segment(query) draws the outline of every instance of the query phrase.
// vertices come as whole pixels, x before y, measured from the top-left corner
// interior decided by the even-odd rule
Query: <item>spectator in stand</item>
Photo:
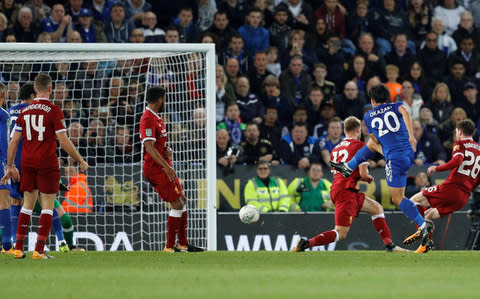
[[[233,34],[229,43],[228,48],[218,55],[218,60],[220,64],[227,66],[228,60],[234,57],[238,62],[242,73],[248,73],[249,68],[250,60],[249,56],[244,47],[244,44],[242,36],[238,34]]]
[[[288,0],[283,2],[284,4],[280,3],[279,5],[286,5],[288,6],[290,17],[289,15],[290,26],[294,29],[300,29],[305,31],[309,31],[312,24],[314,24],[313,10],[311,5],[307,1],[295,0]]]
[[[87,161],[90,165],[94,166],[98,163],[105,163],[106,153],[106,146],[105,125],[101,120],[97,119],[92,119],[89,124],[86,134],[87,144]]]
[[[399,68],[395,65],[387,65],[385,69],[386,71],[387,82],[384,83],[387,87],[390,93],[390,97],[392,102],[396,101],[395,100],[395,97],[401,94],[401,85],[398,81],[399,75]]]
[[[408,22],[408,17],[405,11],[397,9],[396,0],[383,0],[383,4],[381,8],[375,12],[374,20],[376,25],[375,27],[377,32],[376,44],[382,54],[385,55],[392,51],[392,42],[394,36],[400,33],[405,33],[410,36],[410,26]],[[410,41],[408,47],[415,53],[415,44]]]
[[[322,164],[313,161],[308,169],[308,175],[303,178],[296,178],[288,185],[288,191],[294,202],[292,210],[297,211],[329,211],[335,208],[330,198],[330,194],[331,182],[323,178]],[[298,204],[298,208],[294,207]]]
[[[466,67],[465,62],[461,60],[452,61],[450,69],[450,74],[444,81],[448,86],[451,96],[452,103],[456,107],[460,106],[464,102],[463,93],[463,89],[466,83],[470,81],[474,81],[473,78],[466,75]]]
[[[254,56],[256,52],[261,51],[265,51],[269,46],[269,35],[268,30],[264,27],[260,25],[263,17],[262,11],[255,7],[251,8],[246,18],[246,24],[242,26],[238,29],[239,34],[241,35],[245,43],[245,49],[247,53],[250,57]]]
[[[225,112],[225,105],[231,102],[236,102],[235,92],[232,85],[227,85],[227,77],[224,70],[223,66],[217,64],[216,67],[216,121],[217,123],[221,122],[224,118]]]
[[[364,56],[366,60],[367,66],[371,73],[383,78],[385,74],[385,69],[386,63],[383,54],[379,50],[374,47],[375,46],[374,39],[371,33],[365,32],[360,35],[359,40],[359,46],[356,53]]]
[[[133,29],[131,34],[129,38],[129,42],[132,43],[144,43],[145,41],[145,37],[143,33],[142,29],[138,28],[134,28],[136,29]]]
[[[442,142],[442,144],[447,153],[451,153],[452,151],[453,145],[455,141],[456,135],[454,134],[456,126],[460,121],[467,119],[466,111],[458,107],[453,110],[449,119],[440,124],[438,134],[438,136]]]
[[[438,36],[438,48],[444,52],[447,57],[453,52],[457,50],[457,45],[454,39],[449,35],[445,32],[445,28],[444,23],[442,19],[438,17],[434,17],[432,20],[432,31],[436,33]],[[420,47],[421,48],[425,47],[425,43],[422,43]]]
[[[236,84],[236,90],[235,88],[236,97],[236,101],[240,109],[242,121],[246,123],[251,122],[251,121],[260,124],[262,120],[264,113],[264,105],[257,95],[251,92],[250,91],[250,82],[246,76],[240,76]]]
[[[68,34],[70,32],[73,30],[73,24],[71,15],[66,15],[64,6],[61,4],[56,4],[52,6],[51,14],[48,18],[43,19],[42,24],[43,31],[50,33],[53,42],[65,42]]]
[[[387,64],[391,64],[396,65],[399,69],[399,75],[401,81],[408,75],[408,71],[410,66],[413,62],[415,58],[415,53],[412,53],[407,47],[408,41],[406,33],[400,33],[393,36],[393,46],[394,46],[393,50],[385,55],[385,60]]]
[[[123,125],[128,124],[133,124],[133,108],[127,100],[125,96],[125,88],[123,79],[120,77],[112,77],[109,83],[107,104],[115,118],[117,124]]]
[[[83,40],[81,34],[77,31],[75,30],[71,32],[67,35],[67,39],[66,42],[69,43],[83,43]]]
[[[330,154],[333,149],[337,145],[343,140],[342,133],[343,135],[342,120],[338,117],[333,117],[328,123],[327,136],[323,138],[319,138],[315,143],[312,154],[311,159],[323,163],[324,166],[328,167],[330,160]]]
[[[274,75],[268,75],[263,82],[263,86],[265,91],[265,98],[264,105],[267,107],[275,107],[278,112],[278,119],[281,126],[283,126],[291,123],[293,115],[295,111],[295,101],[284,94],[280,90],[280,82]]]
[[[15,24],[19,15],[19,11],[22,7],[22,5],[17,3],[16,4],[14,0],[4,1],[1,1],[1,10],[5,15],[7,19],[9,24]],[[33,18],[33,11],[32,13],[32,20]]]
[[[238,105],[236,102],[232,102],[226,105],[226,109],[224,121],[217,126],[217,130],[224,129],[228,130],[231,138],[232,143],[236,144],[240,144],[242,140],[243,136],[242,135],[246,128],[246,124],[243,123],[240,118],[240,110]]]
[[[165,36],[165,42],[168,43],[178,43],[180,42],[180,38],[179,31],[177,27],[178,26],[171,25],[173,26],[168,26],[165,31],[166,31]]]
[[[326,22],[328,32],[337,32],[343,40],[346,36],[346,25],[344,9],[343,12],[339,7],[338,0],[325,0],[321,6],[315,11],[314,16],[315,19],[324,19]]]
[[[214,0],[198,0],[198,15],[197,24],[201,30],[201,31],[205,31],[209,29],[211,26],[213,22],[214,16],[217,11],[216,1]]]
[[[305,72],[311,73],[313,66],[318,60],[316,55],[314,51],[309,49],[305,45],[305,33],[303,30],[295,29],[292,30],[289,38],[288,47],[281,58],[281,64],[283,69],[287,68],[290,62],[293,57],[298,56],[302,57]]]
[[[288,69],[284,70],[280,76],[280,83],[281,93],[293,99],[295,99],[295,103],[301,103],[306,96],[309,95],[312,84],[312,80],[310,75],[304,70],[303,57],[296,55],[291,58]]]
[[[285,124],[282,128],[282,136],[284,136],[290,134],[291,130],[292,130],[294,125],[297,124],[308,124],[308,116],[307,107],[303,104],[301,104],[296,106],[294,112],[292,116],[292,121],[289,123]],[[307,129],[308,131],[308,127],[307,125]]]
[[[320,62],[322,62],[327,66],[328,72],[327,79],[333,82],[336,86],[337,90],[343,86],[345,74],[345,65],[347,61],[347,56],[341,48],[342,42],[340,36],[336,33],[330,33],[327,42],[328,48],[321,48],[317,49],[317,56]]]
[[[236,35],[239,33],[229,24],[229,20],[226,12],[222,11],[216,11],[213,18],[213,23],[207,31],[212,33],[216,35],[218,39],[220,52],[225,51],[228,47],[229,43],[231,40],[232,36]]]
[[[264,27],[267,28],[271,26],[273,22],[273,9],[269,7],[267,7],[267,0],[253,0],[251,4],[251,6],[257,8],[261,11],[263,16],[262,20],[260,24]]]
[[[163,43],[165,40],[165,31],[157,26],[157,17],[154,12],[149,11],[144,13],[142,20],[142,26],[141,28],[145,37],[145,42],[148,43]]]
[[[464,86],[464,92],[465,100],[461,106],[466,112],[469,119],[470,118],[474,123],[478,123],[477,122],[480,117],[480,102],[478,96],[478,89],[475,83],[473,82],[467,82]]]
[[[336,111],[337,115],[342,119],[352,115],[360,119],[363,117],[363,107],[368,103],[363,93],[360,93],[355,81],[348,81],[345,85],[343,93],[336,96],[334,104]]]
[[[127,43],[132,32],[135,27],[134,23],[127,19],[126,20],[124,6],[121,2],[117,2],[111,7],[110,20],[107,24],[106,22],[105,32],[107,39],[109,43]]]
[[[7,85],[7,97],[6,101],[10,107],[11,106],[12,106],[20,103],[17,103],[20,90],[20,86],[18,82],[13,81],[9,81]]]
[[[328,123],[336,114],[335,108],[333,102],[327,101],[323,101],[323,102],[320,107],[320,114],[322,121],[318,123],[317,124],[314,128],[313,133],[313,137],[315,138],[319,138],[326,137],[328,133],[327,134],[328,128]]]
[[[465,11],[461,13],[459,26],[457,30],[452,34],[452,37],[458,45],[461,41],[462,37],[471,36],[474,42],[474,45],[480,45],[480,29],[478,28],[478,24],[475,26],[472,14],[470,11]]]
[[[432,183],[430,177],[424,172],[419,172],[415,177],[410,180],[412,178],[408,177],[407,178],[407,184],[405,192],[405,197],[410,198],[414,195],[432,185]]]
[[[97,42],[96,30],[95,27],[92,22],[93,20],[92,15],[90,9],[86,8],[83,8],[80,12],[79,16],[78,17],[78,24],[79,24],[78,28],[76,28],[80,34],[84,43],[93,43]]]
[[[413,134],[417,142],[417,149],[415,153],[415,157],[414,162],[417,166],[428,166],[433,164],[437,165],[441,165],[445,163],[447,156],[445,151],[442,146],[440,139],[436,136],[425,130],[421,122],[417,120],[413,120],[412,124]]]
[[[423,67],[426,79],[429,85],[432,85],[439,81],[443,80],[446,73],[447,67],[447,56],[443,50],[439,49],[438,44],[438,34],[432,31],[432,32],[427,33],[425,40],[425,47],[419,51],[418,56],[420,62]]]
[[[72,122],[68,127],[67,132],[69,137],[71,141],[82,157],[86,157],[87,153],[87,145],[86,141],[84,137],[84,129],[83,125],[79,122]],[[61,166],[66,166],[75,163],[75,160],[62,148],[60,151],[59,159]]]
[[[329,35],[326,23],[324,19],[317,19],[315,23],[315,25],[313,35],[313,40],[312,44],[314,49],[324,48],[328,48],[327,42]]]
[[[480,23],[480,1],[476,0],[472,1],[471,0],[468,9],[472,14],[473,15],[474,23],[475,24],[478,26]]]
[[[239,156],[241,152],[241,146],[231,143],[230,139],[230,135],[226,129],[219,129],[216,134],[216,140],[217,166],[220,166],[224,172],[233,172]]]
[[[273,160],[273,149],[272,145],[269,140],[263,139],[260,138],[260,133],[258,125],[255,123],[251,122],[247,124],[246,129],[244,133],[244,139],[241,143],[242,150],[240,155],[238,159],[238,163],[248,165],[252,165],[257,164],[260,160],[269,162],[273,165],[279,165],[279,160]]]
[[[365,57],[360,54],[356,54],[348,65],[348,69],[347,71],[346,78],[349,82],[351,80],[355,82],[359,91],[364,93],[366,91],[366,87],[368,80],[371,76],[370,70],[368,68]]]
[[[240,77],[240,66],[238,60],[235,58],[229,58],[226,63],[225,65],[225,69],[228,81],[227,82],[226,86],[228,86],[234,90],[239,77]]]
[[[460,20],[461,13],[465,11],[464,7],[460,5],[457,5],[456,0],[440,0],[438,5],[434,8],[433,15],[436,18],[440,18],[445,21],[445,28],[447,35],[451,36],[458,27]]]
[[[437,135],[438,131],[439,123],[433,117],[433,116],[432,112],[428,106],[425,106],[420,109],[420,113],[419,120],[422,124],[425,130],[433,134]]]
[[[125,9],[125,15],[126,19],[130,20],[135,24],[140,24],[146,13],[152,10],[152,6],[147,1],[143,0],[126,0],[128,1],[124,1]]]
[[[308,123],[307,121],[308,127],[309,135],[313,135],[313,130],[317,124],[323,122],[320,111],[321,104],[324,102],[324,96],[323,92],[321,88],[317,86],[312,86],[309,97],[305,98],[305,103],[307,107],[308,115]]]
[[[292,29],[288,23],[289,19],[288,11],[288,7],[285,5],[279,5],[275,8],[274,15],[274,20],[272,25],[268,28],[269,32],[270,40],[270,45],[275,46],[278,50],[281,57],[286,52],[289,45],[289,39]]]
[[[32,22],[32,12],[30,8],[23,6],[18,12],[18,17],[14,23],[13,28],[11,32],[15,37],[15,42],[35,42],[37,38],[41,31],[41,28],[36,24]]]
[[[448,62],[450,69],[453,63],[459,61],[463,61],[466,68],[466,76],[474,76],[477,71],[477,67],[480,61],[480,57],[475,48],[474,41],[472,36],[462,36],[460,40],[459,47],[456,51],[452,53],[448,56]]]
[[[300,169],[307,169],[310,165],[310,160],[315,142],[314,138],[312,136],[308,136],[308,132],[307,127],[305,123],[296,123],[293,127],[290,134],[283,136],[280,142],[279,155],[281,159],[282,163],[286,164],[291,165]]]
[[[347,30],[346,33],[348,38],[356,44],[359,40],[360,36],[364,33],[372,31],[371,27],[373,26],[373,12],[369,11],[368,4],[368,0],[356,0],[356,7],[355,11],[351,16],[350,13],[346,19]]]
[[[245,16],[247,8],[247,1],[235,0],[227,0],[223,1],[220,1],[218,5],[218,10],[226,12],[229,20],[229,22],[234,29],[237,29],[244,24]]]
[[[74,27],[78,27],[78,18],[80,14],[82,8],[84,4],[83,0],[69,0],[65,7],[65,11],[66,15],[70,15],[72,18],[72,24]]]
[[[179,32],[180,43],[192,43],[197,41],[202,31],[194,21],[193,18],[194,17],[193,12],[193,8],[189,7],[181,8],[174,22],[178,28]]]
[[[115,2],[116,1],[110,0],[92,0],[92,8],[93,16],[95,24],[102,24],[103,30],[104,28],[104,24],[106,24],[110,18],[111,10]]]
[[[414,0],[408,2],[408,18],[411,30],[412,36],[411,40],[415,43],[417,49],[425,38],[427,33],[431,31],[431,24],[432,14],[433,14],[431,5],[428,0]]]
[[[444,83],[438,83],[435,87],[432,94],[432,101],[429,107],[432,113],[434,119],[440,123],[442,123],[448,119],[449,119],[451,113],[454,107],[451,101],[451,97],[448,86]]]
[[[324,63],[316,63],[313,68],[313,79],[312,88],[315,86],[320,87],[324,96],[327,101],[329,101],[333,102],[335,98],[336,94],[336,87],[334,83],[325,79],[326,78],[328,74],[327,67]]]
[[[274,75],[269,71],[267,69],[267,56],[265,52],[260,51],[255,54],[253,67],[248,74],[249,81],[251,82],[251,92],[255,94],[263,100],[266,96],[264,92],[263,83],[265,78],[270,75]]]
[[[3,13],[0,12],[0,42],[4,42],[5,40],[5,38],[9,31],[8,28],[8,21],[6,17]]]
[[[279,149],[280,141],[282,134],[281,135],[282,128],[279,122],[278,111],[277,107],[273,106],[267,106],[265,110],[265,114],[262,122],[259,127],[260,133],[260,138],[268,140],[272,145],[274,153]]]
[[[98,71],[98,62],[93,60],[83,62],[80,69],[76,74],[76,79],[74,82],[74,98],[82,100],[81,107],[88,112],[90,107],[97,107],[99,103],[101,96],[104,78],[101,72]]]
[[[420,110],[424,103],[421,97],[422,96],[415,92],[414,87],[410,81],[406,80],[402,82],[401,94],[395,98],[395,102],[402,102],[407,109],[411,116],[412,120],[416,120],[419,118]]]
[[[258,209],[260,213],[273,212],[288,212],[292,203],[291,204],[291,199],[284,181],[280,178],[271,176],[270,165],[267,161],[260,161],[257,165],[257,176],[249,180],[245,186],[244,191],[244,198],[245,204],[249,204],[253,205]]]
[[[44,18],[45,19],[51,12],[51,8],[42,1],[44,0],[30,0],[25,3],[25,6],[30,8],[32,10],[33,22],[33,23],[38,24],[40,24]]]
[[[115,136],[110,142],[106,149],[107,156],[106,157],[106,163],[130,163],[135,162],[140,160],[140,153],[133,154],[132,138],[131,133],[129,127],[120,125],[116,127]]]
[[[75,120],[75,121],[79,121],[82,125],[88,125],[88,119],[89,118],[84,115],[83,116],[83,111],[80,107],[79,103],[73,99],[69,97],[67,97],[63,102],[63,110],[65,118],[65,123],[67,126]]]
[[[278,48],[274,46],[270,46],[266,51],[267,59],[267,70],[269,71],[273,74],[278,78],[280,75],[282,70],[281,69],[281,65],[279,61],[279,52]]]

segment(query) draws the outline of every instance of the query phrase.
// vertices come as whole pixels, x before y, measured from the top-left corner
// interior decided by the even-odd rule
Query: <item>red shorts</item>
[[[467,203],[470,197],[470,193],[465,192],[462,188],[455,184],[442,184],[433,186],[423,190],[422,194],[426,197],[432,207],[437,209],[441,217],[447,215],[464,207]]]
[[[153,186],[159,195],[162,200],[168,202],[172,202],[183,196],[183,189],[178,178],[178,176],[174,182],[171,182],[165,172],[161,172],[163,173],[148,176],[144,176]]]
[[[353,218],[357,217],[363,205],[365,199],[365,195],[359,191],[350,189],[346,189],[341,191],[337,193],[331,194],[333,203],[335,204],[335,226],[343,226],[350,227],[353,221]]]
[[[47,194],[55,194],[59,192],[60,171],[58,168],[54,168],[40,169],[29,167],[22,167],[21,171],[20,190],[29,192],[37,189],[41,192]]]

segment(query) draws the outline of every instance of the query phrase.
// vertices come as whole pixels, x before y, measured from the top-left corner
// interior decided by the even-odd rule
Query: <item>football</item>
[[[256,207],[252,205],[245,205],[240,209],[239,213],[239,217],[242,222],[246,224],[250,224],[254,223],[258,221],[260,217],[260,214]]]

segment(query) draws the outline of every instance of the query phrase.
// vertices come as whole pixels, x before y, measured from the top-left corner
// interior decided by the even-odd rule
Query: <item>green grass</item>
[[[221,298],[421,298],[479,298],[480,252],[462,251],[434,251],[421,255],[410,253],[389,253],[377,251],[337,251],[333,252],[308,252],[302,253],[274,252],[218,252],[166,254],[159,252],[112,252],[52,253],[56,258],[52,260],[32,260],[30,253],[25,260],[16,260],[11,257],[0,256],[0,293],[2,298]]]

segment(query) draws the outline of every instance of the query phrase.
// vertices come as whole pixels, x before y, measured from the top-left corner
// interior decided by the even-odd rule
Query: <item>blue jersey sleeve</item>
[[[8,124],[9,120],[9,116],[7,111],[2,108],[0,110],[0,161],[5,161],[7,160],[7,156],[9,136],[9,126]]]

